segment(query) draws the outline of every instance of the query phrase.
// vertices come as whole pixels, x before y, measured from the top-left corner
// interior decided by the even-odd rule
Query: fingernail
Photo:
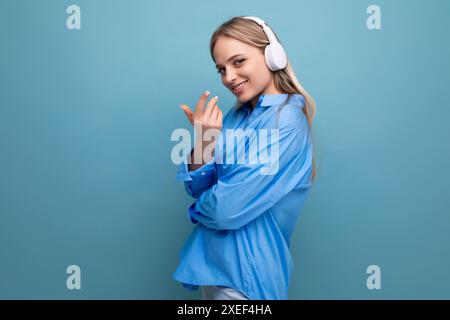
[[[205,95],[207,95],[207,96],[211,93],[209,91],[205,91]]]
[[[212,99],[218,99],[218,96],[216,96]]]

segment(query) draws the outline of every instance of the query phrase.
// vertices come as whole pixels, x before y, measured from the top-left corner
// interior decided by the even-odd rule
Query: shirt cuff
[[[187,159],[185,158],[184,160],[179,166],[176,178],[179,181],[192,181],[193,176],[194,177],[200,177],[209,175],[215,172],[215,158],[213,157],[210,161],[199,168],[195,169],[197,170],[189,171],[188,168]]]

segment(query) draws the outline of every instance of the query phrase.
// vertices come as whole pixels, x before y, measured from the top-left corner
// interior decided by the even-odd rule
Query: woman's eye
[[[241,63],[245,61],[245,59],[238,59],[240,60],[236,60],[235,63],[236,64],[240,65]],[[224,68],[221,68],[217,70],[217,73],[222,74],[223,74],[224,70]]]

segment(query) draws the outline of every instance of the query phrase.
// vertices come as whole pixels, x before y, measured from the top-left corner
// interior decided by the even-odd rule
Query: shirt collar
[[[259,97],[255,107],[256,108],[260,106],[263,107],[267,107],[281,104],[288,98],[288,94],[263,94],[259,96]],[[292,94],[293,97],[291,99],[296,102],[299,101],[303,104],[304,99],[302,95],[300,94]],[[246,107],[251,108],[251,101],[249,100],[248,102],[244,103],[243,107]]]
[[[257,107],[259,103],[262,107],[266,107],[280,104],[287,99],[288,95],[289,94],[267,94],[265,95],[261,95],[258,100]]]

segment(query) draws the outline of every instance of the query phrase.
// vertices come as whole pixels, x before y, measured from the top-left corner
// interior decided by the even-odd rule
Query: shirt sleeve
[[[304,118],[279,127],[277,140],[279,148],[277,170],[272,174],[262,174],[263,170],[268,166],[261,161],[256,164],[241,164],[233,165],[231,170],[219,178],[216,184],[204,191],[188,209],[188,216],[193,223],[199,223],[211,229],[226,229],[231,230],[240,228],[264,213],[273,206],[291,190],[311,186],[310,179],[312,164],[312,145],[309,138],[308,124]],[[267,155],[270,149],[274,148],[272,131],[268,130],[268,136],[266,145],[257,149],[259,155],[263,152]]]
[[[198,198],[202,192],[209,188],[216,183],[216,170],[215,159],[214,157],[207,163],[193,171],[189,171],[187,161],[187,155],[183,162],[179,165],[177,174],[176,179],[179,181],[184,182],[184,186],[186,191],[190,196],[194,198]]]

